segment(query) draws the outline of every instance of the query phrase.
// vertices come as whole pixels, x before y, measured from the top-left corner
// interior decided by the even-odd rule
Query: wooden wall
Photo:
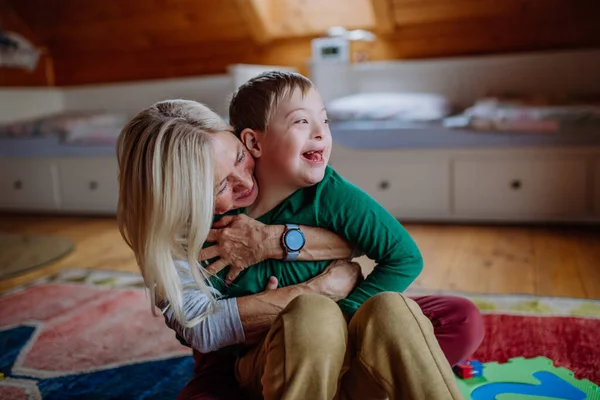
[[[378,33],[378,41],[362,45],[372,60],[453,56],[507,52],[588,47],[600,47],[600,0],[217,0],[130,0],[126,1],[78,0],[0,0],[1,20],[5,28],[15,30],[47,50],[37,70],[32,73],[0,68],[0,86],[56,85],[61,86],[164,78],[221,73],[232,63],[257,63],[293,65],[306,73],[306,61],[310,56],[310,40],[332,25],[370,29]]]

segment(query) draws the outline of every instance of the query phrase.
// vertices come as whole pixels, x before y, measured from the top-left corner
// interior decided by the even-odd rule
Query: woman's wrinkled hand
[[[337,302],[349,296],[350,294],[363,279],[360,264],[346,260],[337,260],[330,263],[323,273],[312,279],[307,283],[314,287],[317,292],[328,297]]]
[[[229,284],[234,281],[241,271],[268,258],[268,249],[265,244],[266,240],[270,233],[266,225],[243,214],[233,216],[225,216],[214,224],[207,238],[207,242],[217,243],[200,251],[200,261],[212,259],[216,257],[220,258],[205,268],[209,273],[215,274],[224,268],[230,266],[225,282]]]

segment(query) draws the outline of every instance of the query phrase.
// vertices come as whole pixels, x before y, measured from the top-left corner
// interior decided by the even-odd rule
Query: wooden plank
[[[479,17],[500,16],[512,15],[519,12],[519,2],[512,0],[505,0],[501,1],[491,0],[479,0],[475,1],[466,1],[450,2],[446,1],[419,3],[394,3],[394,17],[395,23],[400,26],[436,22],[470,19]]]
[[[463,247],[468,237],[469,228],[460,226],[444,225],[407,225],[406,228],[417,244],[421,252],[424,262],[424,268],[422,272],[415,282],[413,286],[417,288],[457,290],[456,283],[450,284],[448,280],[450,274],[453,266],[456,265],[459,254],[459,250]]]
[[[246,26],[250,32],[255,43],[259,44],[263,44],[267,43],[273,39],[273,35],[270,28],[272,0],[235,0],[238,8],[246,23]]]
[[[58,53],[77,52],[95,52],[122,51],[153,48],[157,46],[176,46],[185,44],[205,42],[225,41],[246,38],[248,31],[237,15],[231,18],[227,15],[216,18],[198,12],[188,13],[178,11],[165,13],[161,18],[162,24],[156,24],[156,16],[140,16],[127,20],[93,23],[83,26],[71,26],[53,27],[40,30],[41,35],[47,38],[48,45]]]
[[[537,284],[535,291],[538,295],[600,298],[600,246],[600,230],[580,228],[503,227],[406,224],[406,228],[417,242],[425,258],[425,270],[418,286],[425,289],[494,293],[531,293],[530,283],[532,279]],[[72,254],[45,268],[14,278],[0,281],[0,292],[31,281],[49,273],[54,273],[65,268],[89,268],[110,269],[133,272],[138,271],[133,254],[121,238],[114,218],[28,216],[1,214],[0,219],[0,230],[10,232],[64,235],[73,239],[77,246]],[[363,260],[366,271],[373,267],[368,260]]]
[[[600,8],[595,0],[577,0],[573,1],[561,0],[547,0],[543,1],[533,0],[505,0],[501,1],[489,0],[457,0],[453,1],[441,0],[417,1],[396,0],[393,4],[394,17],[398,26],[437,22],[460,21],[480,18],[497,17],[529,18],[534,20],[552,16],[563,20],[576,19],[591,15],[600,16]]]
[[[41,29],[64,26],[71,27],[76,27],[99,23],[108,23],[122,21],[126,23],[130,19],[150,17],[154,19],[154,25],[165,25],[161,20],[162,15],[171,12],[179,12],[202,13],[206,15],[206,22],[213,18],[218,18],[220,13],[232,14],[238,12],[235,0],[161,0],[157,1],[135,0],[106,2],[98,0],[89,0],[85,1],[77,0],[43,1],[35,0],[9,0],[16,11],[36,29]],[[202,25],[196,28],[202,29]]]
[[[597,236],[598,229],[591,228],[586,230],[578,230],[573,233],[576,239],[576,247],[574,253],[576,259],[579,275],[582,279],[585,292],[585,297],[589,298],[600,299],[600,241]]]
[[[489,263],[489,291],[492,293],[498,293],[507,294],[514,293],[535,294],[535,270],[532,228],[510,227],[499,227],[495,233],[496,237],[491,252],[488,256],[487,262]]]
[[[490,282],[491,282],[489,270],[492,264],[490,260],[490,255],[493,251],[493,248],[496,236],[496,230],[492,227],[483,227],[476,229],[468,229],[465,233],[465,238],[458,247],[458,254],[455,258],[445,279],[444,286],[451,290],[455,290],[479,293],[485,293],[489,292],[491,287]]]
[[[374,29],[378,32],[382,34],[387,34],[393,32],[395,27],[394,14],[393,10],[388,0],[371,0],[371,4],[372,6],[375,19],[375,25]]]
[[[580,274],[580,270],[576,256],[578,245],[577,237],[567,230],[555,228],[553,229],[541,230],[534,233],[534,259],[536,271],[536,294],[544,296],[586,297],[583,280],[585,278]]]
[[[187,46],[159,49],[141,50],[130,52],[98,54],[88,54],[84,57],[80,57],[76,54],[56,55],[55,60],[57,85],[66,86],[90,83],[134,81],[140,80],[202,75],[209,74],[225,73],[229,65],[237,62],[246,63],[258,63],[261,59],[260,52],[256,51],[256,46],[246,41],[234,41],[212,44],[199,44],[195,46]]]
[[[342,26],[348,29],[374,29],[376,25],[374,10],[370,0],[304,0],[303,2],[285,1],[276,2],[275,12],[273,20],[276,30],[275,36],[279,38],[318,36],[324,35],[329,28],[336,26]]]
[[[583,20],[564,23],[548,23],[528,24],[502,19],[492,19],[463,23],[446,23],[417,25],[398,29],[389,40],[395,42],[395,54],[391,54],[391,58],[417,58],[462,55],[489,54],[504,52],[587,47],[600,45],[600,24],[593,20]]]

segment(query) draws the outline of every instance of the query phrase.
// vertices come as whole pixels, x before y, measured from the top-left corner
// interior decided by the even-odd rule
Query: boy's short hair
[[[291,95],[297,89],[301,89],[303,96],[314,86],[309,79],[298,73],[278,71],[269,71],[261,74],[241,85],[233,95],[229,108],[229,112],[230,124],[234,127],[234,132],[238,138],[243,129],[248,128],[266,133],[270,119],[279,102],[286,97]]]

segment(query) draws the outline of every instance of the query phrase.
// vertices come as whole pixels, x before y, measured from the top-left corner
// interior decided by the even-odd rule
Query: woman
[[[335,264],[326,272],[332,281],[320,276],[305,284],[274,290],[276,282],[270,282],[268,290],[260,294],[232,299],[219,299],[211,288],[210,277],[197,261],[202,244],[209,234],[214,207],[224,212],[252,201],[252,157],[245,157],[246,162],[240,163],[239,151],[245,152],[227,126],[211,111],[194,102],[171,101],[159,103],[141,113],[124,128],[118,143],[120,193],[119,210],[119,224],[124,238],[134,251],[153,302],[161,307],[169,323],[196,349],[204,351],[252,343],[266,334],[277,339],[289,319],[298,332],[307,318],[321,321],[310,335],[326,338],[324,327],[335,325],[338,329],[337,339],[324,344],[317,340],[303,342],[311,346],[320,345],[320,352],[310,351],[296,357],[300,362],[295,364],[310,381],[311,367],[319,367],[322,362],[302,363],[309,359],[319,360],[320,355],[335,351],[335,357],[325,358],[334,374],[325,387],[318,382],[313,382],[320,392],[316,398],[331,398],[337,389],[337,379],[348,368],[344,358],[346,351],[346,326],[333,302],[342,292],[349,293],[348,274],[343,277],[337,292],[331,288],[342,268]],[[364,326],[379,326],[384,331],[392,329],[399,339],[394,340],[398,353],[392,364],[397,382],[392,382],[392,389],[408,398],[459,398],[453,377],[433,334],[432,327],[415,304],[404,298],[397,308],[365,310]],[[216,169],[225,168],[236,189],[226,204],[214,204],[213,164]],[[222,239],[233,232],[270,232],[269,228],[236,219],[225,221],[227,227],[216,235],[222,249],[228,242]],[[196,376],[181,397],[199,398],[196,390],[204,375],[205,360],[195,351],[197,363]],[[392,326],[381,325],[383,319],[369,320],[369,315],[385,315],[395,321]],[[257,252],[251,251],[256,260],[270,255],[266,248],[275,249],[274,244]],[[322,232],[313,236],[307,229],[307,249]],[[265,393],[265,398],[280,398],[282,392]],[[311,292],[330,296],[303,296]],[[335,243],[335,239],[330,237],[321,243]],[[231,252],[228,259],[234,259],[239,252]],[[225,357],[216,370],[229,362]],[[269,367],[277,367],[272,358]],[[254,248],[249,239],[247,249]],[[282,343],[285,354],[286,338]]]

